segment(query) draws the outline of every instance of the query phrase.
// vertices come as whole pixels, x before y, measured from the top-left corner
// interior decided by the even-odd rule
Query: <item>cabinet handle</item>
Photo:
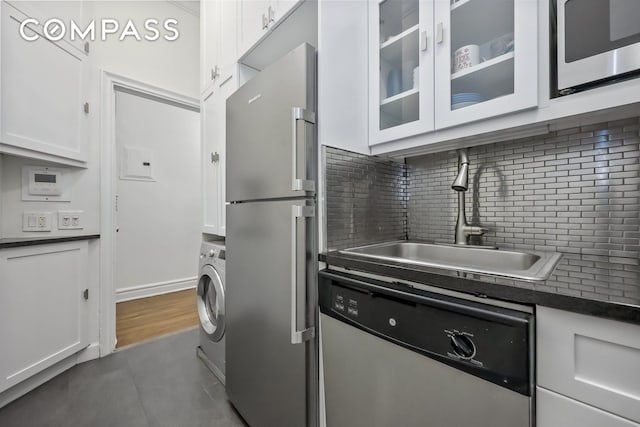
[[[214,80],[218,78],[220,74],[219,69],[220,68],[216,65],[217,66],[213,66],[215,67],[211,69],[211,80]]]
[[[219,160],[219,154],[216,152],[212,152],[211,155],[211,163],[217,163]]]
[[[269,24],[269,20],[267,16],[268,15],[262,14],[262,29],[264,30],[268,28]]]
[[[420,43],[420,50],[423,51],[427,51],[428,47],[427,41],[428,43],[427,31],[423,31],[421,32]]]
[[[436,38],[436,42],[439,44],[443,43],[444,39],[444,27],[442,22],[441,22],[437,24]]]
[[[269,24],[275,21],[275,9],[272,8],[272,6],[269,6],[268,9],[268,22]]]

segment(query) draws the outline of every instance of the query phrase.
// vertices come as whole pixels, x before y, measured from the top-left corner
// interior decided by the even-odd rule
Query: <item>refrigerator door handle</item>
[[[315,113],[311,112],[299,107],[293,107],[292,110],[292,184],[292,191],[315,191],[315,181],[298,178],[298,135],[297,124],[298,120],[302,120],[308,123],[315,124]]]
[[[299,240],[298,234],[298,219],[303,219],[315,216],[315,210],[313,206],[304,206],[292,205],[291,238],[291,319],[291,344],[299,344],[314,338],[315,334],[315,327],[310,327],[303,329],[298,329],[298,279],[300,272],[302,277],[302,282],[306,283],[306,271],[299,272],[298,265],[298,259],[299,241],[304,240],[304,236]],[[306,319],[306,310],[302,309],[305,313],[304,319]],[[303,244],[299,246],[306,247]],[[302,265],[306,265],[306,262]]]

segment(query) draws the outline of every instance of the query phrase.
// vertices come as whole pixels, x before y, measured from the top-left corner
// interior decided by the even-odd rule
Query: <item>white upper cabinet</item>
[[[86,86],[86,54],[64,40],[53,42],[42,37],[42,26],[27,24],[26,35],[39,36],[35,41],[26,41],[20,35],[19,26],[28,16],[10,5],[2,2],[1,40],[0,105],[0,151],[38,158],[40,153],[81,162],[86,161],[88,142],[86,138],[88,107],[84,98]]]
[[[436,100],[435,115],[436,129],[452,126],[537,106],[538,86],[537,60],[538,54],[538,8],[536,0],[436,0],[435,5],[435,74]]]
[[[201,104],[201,121],[202,155],[203,203],[203,232],[211,234],[219,234],[219,225],[221,221],[219,207],[221,202],[220,197],[220,191],[221,185],[218,165],[220,160],[220,144],[217,127],[220,123],[220,101],[217,96],[217,91],[212,90],[205,94]]]
[[[538,53],[537,0],[373,0],[369,3],[370,25],[369,41],[370,83],[370,146],[537,106],[538,91]]]
[[[240,26],[238,35],[239,37],[239,53],[241,55],[248,51],[268,30],[271,23],[271,18],[275,19],[275,10],[271,1],[249,0],[239,0],[239,6]]]
[[[434,126],[434,92],[433,81],[434,64],[432,24],[433,20],[433,3],[419,0],[376,0],[370,4],[370,27],[369,31],[370,45],[369,57],[370,65],[370,134],[371,144],[375,144],[433,130]]]
[[[235,90],[238,86],[238,74],[234,72],[230,77],[216,85],[204,95],[201,105],[202,143],[202,160],[204,212],[203,233],[226,236],[225,198],[226,178],[226,100]]]
[[[239,58],[247,53],[258,41],[261,37],[280,22],[294,7],[302,2],[302,0],[240,0],[238,3],[239,26],[238,30]]]
[[[278,20],[285,16],[298,2],[300,0],[277,0],[273,3],[275,3],[275,15],[274,20]]]
[[[233,72],[237,58],[237,26],[238,2],[226,0],[202,0],[201,5],[201,92],[205,92],[211,85],[218,84],[222,81],[228,79]]]
[[[218,42],[217,44],[218,29],[216,25],[216,19],[217,15],[216,11],[217,3],[215,0],[202,0],[200,4],[200,18],[201,26],[200,31],[201,71],[200,75],[201,79],[201,93],[214,83],[216,70],[215,63],[218,57]]]
[[[218,0],[219,19],[216,26],[219,28],[218,41],[218,61],[220,69],[220,82],[226,81],[235,70],[235,65],[237,61],[237,14],[238,4],[236,1]]]
[[[48,19],[55,18],[59,19],[68,25],[72,21],[78,24],[82,24],[84,16],[85,2],[78,0],[43,0],[39,1],[25,0],[10,0],[6,2],[31,18],[37,19],[42,26]],[[71,44],[80,51],[84,50],[85,41],[75,36],[75,40],[71,40],[71,31],[67,26],[63,40]]]

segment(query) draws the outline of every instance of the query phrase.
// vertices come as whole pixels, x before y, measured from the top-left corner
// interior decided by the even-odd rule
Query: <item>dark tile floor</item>
[[[0,409],[0,427],[37,427],[41,426],[90,427],[112,426],[117,427],[157,426],[176,427],[223,427],[246,426],[227,400],[224,387],[196,356],[199,335],[196,328],[122,350],[107,357],[78,365],[46,383],[19,399]]]

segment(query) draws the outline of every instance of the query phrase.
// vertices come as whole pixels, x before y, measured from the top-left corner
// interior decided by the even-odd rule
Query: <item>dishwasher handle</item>
[[[394,299],[425,305],[459,313],[483,318],[490,321],[512,324],[530,324],[530,316],[526,313],[463,300],[456,298],[424,291],[417,293],[413,291],[409,292],[392,288],[385,284],[376,280],[370,279],[363,280],[345,276],[341,274],[337,274],[324,270],[319,273],[320,276],[339,283],[339,284],[361,292],[366,292],[375,297],[390,297]]]

